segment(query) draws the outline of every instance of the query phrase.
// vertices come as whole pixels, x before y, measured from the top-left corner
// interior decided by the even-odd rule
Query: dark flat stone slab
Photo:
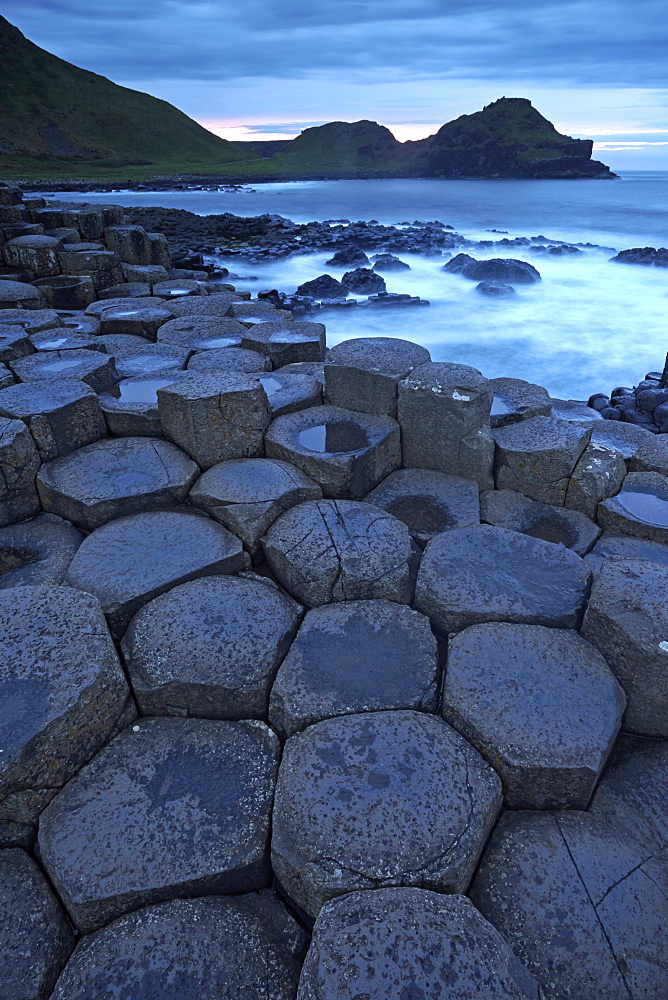
[[[529,536],[562,545],[583,556],[590,550],[601,533],[601,529],[584,513],[557,505],[538,502],[514,490],[493,490],[482,493],[480,497],[481,520],[494,526],[520,532]]]
[[[71,561],[83,538],[83,534],[67,521],[50,514],[41,514],[34,518],[0,529],[0,589],[32,585],[58,585],[62,582]]]
[[[392,473],[365,497],[366,501],[385,510],[405,523],[416,542],[423,547],[436,535],[451,528],[474,526],[480,524],[479,486],[474,482],[429,469],[401,469]]]

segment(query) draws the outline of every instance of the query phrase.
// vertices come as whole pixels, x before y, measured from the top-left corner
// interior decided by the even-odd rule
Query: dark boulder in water
[[[647,266],[668,267],[668,248],[661,248],[646,247],[642,248],[632,248],[625,250],[619,252],[615,257],[611,258],[612,262],[639,264]]]
[[[335,266],[340,265],[348,266],[352,265],[359,266],[369,264],[369,259],[365,252],[355,245],[351,245],[343,248],[335,253],[332,258],[326,261],[326,264]]]
[[[302,284],[297,289],[297,295],[304,296],[312,296],[317,299],[328,298],[344,298],[348,296],[349,290],[347,286],[327,274],[323,274],[316,278]]]
[[[494,258],[487,260],[479,261],[468,254],[460,253],[443,266],[442,270],[448,273],[459,274],[469,279],[481,282],[488,280],[506,282],[510,284],[528,284],[542,280],[537,268],[527,262],[510,258]]]
[[[373,294],[386,290],[386,283],[382,276],[367,268],[358,268],[344,274],[342,278],[342,283],[353,292],[359,294]]]
[[[486,280],[477,284],[475,290],[480,294],[490,297],[506,297],[516,294],[514,288],[509,284],[505,282],[493,280]]]
[[[375,256],[374,260],[373,269],[378,271],[383,270],[395,270],[410,269],[410,265],[400,259],[391,253],[384,253]]]

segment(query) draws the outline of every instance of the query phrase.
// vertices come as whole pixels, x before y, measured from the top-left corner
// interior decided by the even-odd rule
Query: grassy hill
[[[26,39],[20,31],[0,15],[0,176],[79,177],[149,176],[161,173],[177,173],[182,169],[203,171],[222,163],[246,159],[248,152],[214,135],[168,103],[137,91],[118,86],[105,78],[77,67],[52,55]]]

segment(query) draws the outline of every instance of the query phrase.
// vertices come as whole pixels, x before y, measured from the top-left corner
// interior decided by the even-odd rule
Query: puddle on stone
[[[80,366],[83,363],[81,359],[76,359],[72,360],[63,360],[47,362],[40,365],[41,370],[48,371],[59,371]]]
[[[636,519],[657,527],[668,528],[668,500],[652,493],[626,491],[619,494],[616,498],[620,505]]]
[[[208,338],[202,338],[192,341],[191,347],[204,350],[229,347],[234,346],[238,346],[241,342],[241,337],[212,337]]]
[[[452,526],[454,522],[446,509],[427,496],[397,496],[385,509],[391,514],[406,524],[411,534],[437,534]]]
[[[271,342],[290,343],[303,343],[313,339],[305,336],[297,332],[282,331],[272,333],[268,336],[267,340]]]
[[[495,395],[493,399],[490,416],[499,416],[514,412],[514,407],[510,405],[501,397]]]
[[[186,295],[191,294],[191,290],[182,288],[175,288],[167,290],[163,290],[159,293],[161,296],[174,297],[178,297]]]
[[[37,347],[38,350],[56,350],[63,346],[62,345],[67,343],[69,339],[68,337],[62,337],[56,340],[48,341],[41,341]]]
[[[157,403],[157,390],[171,384],[175,379],[170,377],[143,379],[135,381],[123,380],[114,387],[109,394],[114,398],[126,403]]]
[[[247,325],[254,325],[266,322],[273,321],[273,317],[263,314],[243,314],[245,315],[234,317],[240,322]]]
[[[135,372],[138,374],[149,373],[168,366],[172,364],[176,365],[180,362],[176,358],[169,356],[164,356],[157,357],[150,355],[141,355],[143,356],[127,357],[120,356],[118,360],[119,366],[125,371]]]
[[[368,439],[366,433],[356,424],[350,421],[343,421],[326,424],[321,424],[306,428],[298,434],[299,443],[310,451],[326,453],[347,453],[361,450],[368,446]]]
[[[283,384],[277,379],[269,375],[264,376],[260,375],[259,377],[260,381],[268,396],[270,396],[283,388]]]
[[[111,319],[134,317],[138,315],[139,310],[135,309],[131,310],[117,311],[112,307],[109,311],[104,313],[102,318]]]

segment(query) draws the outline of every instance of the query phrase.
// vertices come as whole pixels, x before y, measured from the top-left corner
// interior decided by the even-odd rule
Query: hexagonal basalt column
[[[165,306],[175,317],[190,316],[203,316],[231,317],[231,307],[234,302],[240,301],[240,297],[236,293],[228,291],[224,291],[204,296],[188,296],[165,302]]]
[[[123,304],[111,304],[100,313],[101,334],[125,334],[142,336],[154,341],[160,327],[171,319],[171,313],[164,307],[157,305],[144,305],[140,299],[134,300],[129,299]]]
[[[25,329],[17,324],[3,324],[0,319],[0,362],[6,363],[34,353],[35,348]]]
[[[408,888],[390,888],[354,892],[325,904],[315,924],[312,942],[301,975],[298,1000],[349,1000],[351,996],[378,999],[444,997],[458,998],[491,997],[500,1000],[538,1000],[538,987],[534,979],[522,966],[493,926],[487,922],[465,896],[446,896],[425,890]]]
[[[45,307],[46,301],[41,291],[33,285],[18,281],[8,280],[1,280],[0,285],[0,311],[18,308],[29,310],[40,310]]]
[[[582,635],[600,650],[626,693],[628,704],[624,721],[625,727],[636,732],[668,739],[668,585],[665,566],[642,559],[606,559],[596,576],[582,627]]]
[[[82,931],[93,930],[129,909],[174,897],[255,890],[267,886],[270,876],[267,853],[270,815],[280,749],[278,737],[260,721],[225,722],[196,719],[147,718],[128,728],[84,767],[48,807],[40,822],[39,843],[42,860],[71,917]]]
[[[520,379],[506,378],[490,379],[490,385],[494,394],[490,417],[491,426],[495,428],[540,416],[549,416],[552,408],[552,401],[547,390],[540,386]]]
[[[482,493],[480,497],[481,519],[485,523],[515,531],[540,539],[564,546],[583,556],[589,551],[600,535],[601,529],[581,511],[535,501],[514,490],[493,490]]]
[[[0,838],[6,843],[29,842],[39,814],[50,799],[113,734],[117,725],[134,717],[129,691],[97,599],[65,587],[29,586],[0,591],[0,689],[0,724],[3,752],[0,759]]]
[[[270,363],[268,358],[254,351],[239,347],[226,347],[199,351],[191,357],[187,367],[189,371],[201,373],[215,373],[221,371],[237,371],[251,373],[264,373],[269,369]]]
[[[480,523],[479,491],[476,483],[433,470],[421,469],[403,469],[392,473],[363,499],[382,508],[405,523],[416,542],[423,547],[436,535],[451,528],[476,526]]]
[[[636,559],[646,559],[668,567],[668,545],[657,542],[605,531],[600,537],[596,544],[586,557],[585,561],[594,572],[598,571],[606,559],[617,557]]]
[[[152,375],[142,375],[122,379],[106,393],[100,395],[99,401],[110,434],[121,437],[162,437],[162,427],[159,416],[157,390],[169,386],[187,373],[173,370],[170,374]]]
[[[249,576],[245,578],[211,577],[185,583],[150,602],[135,615],[124,637],[122,647],[126,665],[142,713],[146,715],[189,715],[207,718],[236,719],[266,716],[271,682],[296,632],[302,612],[301,607],[269,581]]]
[[[437,889],[444,892],[464,892],[501,805],[500,779],[471,746],[442,720],[418,712],[398,711],[346,716],[323,721],[290,738],[285,747],[276,790],[273,818],[272,859],[274,871],[285,891],[313,917],[327,900],[356,889],[403,885]]]
[[[307,726],[326,718],[370,711],[401,709],[436,711],[439,664],[437,645],[426,618],[413,610],[390,601],[349,601],[318,608],[308,612],[290,649],[279,669],[272,688],[269,712],[270,720],[282,735],[290,736]]]
[[[40,458],[33,439],[26,425],[21,421],[0,417],[0,527],[34,516],[41,509],[35,482],[36,474],[40,466]]]
[[[139,376],[162,376],[166,374],[177,374],[184,370],[190,356],[190,350],[161,343],[142,342],[143,338],[131,338],[131,344],[109,343],[106,337],[108,354],[113,355],[119,378],[124,379]]]
[[[199,351],[240,346],[245,329],[244,325],[233,319],[219,316],[189,315],[168,320],[158,331],[158,341],[190,348]]]
[[[79,380],[65,379],[61,381],[40,381],[14,385],[0,391],[0,414],[25,421],[38,448],[43,461],[50,461],[106,436],[106,426],[98,397],[92,388]]]
[[[321,488],[294,466],[276,459],[236,459],[213,466],[198,479],[190,493],[190,501],[204,510],[238,536],[256,561],[261,555],[261,539],[279,515],[297,504],[322,498]]]
[[[9,364],[21,382],[57,379],[61,378],[78,379],[88,384],[97,392],[102,391],[117,382],[120,376],[115,367],[113,358],[99,351],[83,350],[41,351]]]
[[[68,522],[49,514],[41,514],[32,519],[0,529],[0,590],[18,586],[40,585],[58,585],[62,582],[71,561],[83,538],[83,534]]]
[[[565,500],[565,507],[580,511],[592,519],[596,519],[598,503],[612,496],[619,491],[626,474],[626,464],[622,454],[615,449],[590,441],[577,463],[574,469],[568,485]]]
[[[492,623],[470,627],[452,638],[449,647],[443,702],[444,715],[493,765],[503,781],[505,804],[512,809],[586,808],[618,732],[627,700],[599,651],[574,632],[536,626]]]
[[[494,438],[496,445],[496,488],[515,490],[537,501],[559,505],[564,504],[571,476],[580,457],[589,443],[592,428],[555,418],[542,416],[495,429]]]
[[[598,507],[598,520],[602,527],[637,537],[664,543],[668,542],[668,477],[655,472],[640,472],[627,475],[617,496],[612,497],[601,502]]]
[[[107,616],[114,637],[120,638],[128,625],[130,619],[143,604],[176,585],[199,577],[222,573],[235,573],[243,568],[243,555],[240,541],[215,521],[197,514],[177,511],[153,511],[121,518],[99,527],[85,539],[71,563],[65,581],[70,586],[95,594],[99,599]]]
[[[265,437],[266,455],[292,463],[322,487],[324,497],[359,499],[371,490],[401,462],[400,430],[397,422],[388,417],[360,413],[331,406],[319,406],[281,416],[273,421]]]
[[[165,436],[181,447],[204,469],[227,459],[262,456],[264,449],[264,435],[270,423],[270,409],[266,394],[257,376],[243,373],[222,372],[214,375],[193,374],[168,387],[158,390],[158,404],[161,422]]]
[[[325,366],[325,399],[334,406],[397,417],[398,382],[418,366],[431,361],[429,351],[425,348],[404,340],[383,337],[379,338],[360,338],[342,342],[328,351]]]
[[[493,487],[493,467],[494,445],[489,425],[489,418],[493,395],[488,381],[475,369],[461,365],[445,363],[429,363],[415,368],[411,375],[399,382],[398,417],[402,433],[403,463],[405,467],[429,468],[476,481],[482,490]]]
[[[64,517],[90,531],[113,518],[158,508],[174,506],[184,501],[199,471],[197,465],[173,445],[163,440],[140,437],[106,439],[87,446],[42,466],[36,479],[43,509]]]
[[[3,248],[4,260],[8,267],[17,268],[25,268],[33,272],[37,278],[59,274],[61,269],[58,257],[58,252],[62,246],[61,240],[44,235],[27,235],[17,237],[7,242]]]
[[[305,934],[273,895],[266,891],[231,898],[213,897],[174,900],[146,907],[120,917],[98,933],[83,939],[59,980],[51,1000],[87,1000],[93,991],[99,995],[110,990],[134,1000],[150,1000],[158,995],[186,1000],[231,1000],[251,997],[265,1000],[294,1000],[299,973],[299,959],[305,946]]]
[[[414,586],[414,575],[419,558],[419,549],[411,540],[406,526],[396,518],[369,504],[347,501],[320,500],[300,504],[280,516],[270,528],[263,541],[267,562],[281,584],[303,604],[309,607],[340,601],[374,599],[386,599],[405,604],[411,603]]]
[[[431,619],[433,628],[442,636],[483,622],[504,621],[519,624],[536,624],[559,628],[575,628],[579,625],[588,590],[590,571],[575,553],[565,548],[504,529],[482,525],[476,528],[454,529],[434,538],[425,549],[416,585],[415,606]]]
[[[268,374],[260,375],[260,380],[267,394],[273,419],[279,416],[322,404],[322,383],[317,379],[306,373],[279,371],[275,371]]]
[[[27,853],[19,849],[0,851],[0,956],[3,962],[3,978],[0,995],[5,1000],[45,1000],[50,996],[56,980],[74,946],[74,937],[64,914],[41,871]]]
[[[322,362],[325,356],[325,326],[320,323],[304,321],[282,322],[263,322],[247,328],[242,338],[244,346],[267,355],[276,369],[288,364],[302,362]]]

